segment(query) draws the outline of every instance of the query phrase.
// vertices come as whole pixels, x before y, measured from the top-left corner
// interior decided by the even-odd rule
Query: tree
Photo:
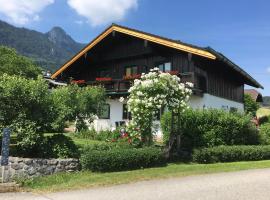
[[[36,79],[41,73],[41,69],[34,64],[30,59],[23,56],[17,54],[16,50],[12,49],[2,46],[0,46],[0,75],[6,74],[11,75],[18,75],[27,78],[32,78]]]
[[[55,107],[54,111],[58,114],[53,124],[54,129],[62,129],[64,125],[67,120],[74,121],[76,120],[76,131],[80,131],[83,129],[87,128],[86,123],[87,121],[92,122],[94,118],[98,113],[102,107],[105,102],[105,92],[104,88],[100,87],[80,87],[76,84],[72,84],[65,87],[58,88],[52,91],[52,97]]]
[[[138,129],[141,135],[142,139],[146,144],[150,144],[152,140],[152,126],[154,117],[160,110],[160,109],[165,107],[169,110],[175,112],[181,112],[187,108],[187,102],[192,92],[190,88],[194,85],[190,83],[180,83],[180,78],[176,76],[161,72],[158,68],[153,68],[148,74],[144,74],[141,76],[141,80],[135,80],[133,85],[129,91],[130,93],[127,104],[130,111],[132,115],[132,119],[131,124],[135,125]]]
[[[254,100],[253,99],[249,94],[244,94],[244,107],[245,113],[250,114],[254,117],[255,115],[256,117],[256,112],[259,108],[259,104]]]
[[[35,80],[13,75],[11,76],[5,74],[0,77],[0,125],[5,126],[9,126],[13,124],[19,124],[18,120],[23,121],[27,120],[35,123],[38,130],[40,131],[45,129],[50,126],[50,124],[53,119],[51,116],[52,105],[50,99],[50,94],[47,83],[40,77]]]

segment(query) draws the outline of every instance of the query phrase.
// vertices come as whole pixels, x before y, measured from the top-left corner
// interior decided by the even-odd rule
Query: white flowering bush
[[[151,130],[154,117],[159,111],[160,109],[165,107],[169,110],[176,112],[180,112],[188,107],[187,102],[192,92],[191,88],[193,87],[193,83],[181,83],[180,78],[175,75],[170,74],[161,72],[158,68],[155,68],[150,70],[149,74],[142,74],[141,79],[135,79],[133,86],[129,90],[130,94],[127,102],[128,108],[132,115],[132,119],[131,124],[137,127],[142,139],[146,142],[152,141],[152,132]]]

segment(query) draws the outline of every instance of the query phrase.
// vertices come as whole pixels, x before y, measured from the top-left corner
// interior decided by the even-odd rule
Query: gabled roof
[[[52,75],[52,78],[55,78],[62,72],[83,55],[101,41],[107,36],[114,31],[126,34],[135,37],[143,39],[155,43],[166,46],[176,49],[194,54],[205,57],[211,59],[217,59],[214,55],[203,48],[202,48],[184,43],[177,40],[172,40],[167,38],[136,30],[114,24],[113,24],[109,27],[103,32],[93,40],[84,48],[77,54],[67,62],[59,69]]]
[[[70,66],[77,60],[101,41],[111,33],[115,31],[145,40],[162,45],[182,51],[190,53],[210,59],[215,60],[220,60],[239,73],[246,79],[248,84],[255,87],[264,89],[262,85],[261,85],[246,72],[227,58],[222,54],[209,47],[204,48],[189,44],[178,40],[174,40],[160,36],[133,29],[115,24],[113,24],[110,26],[87,45],[78,53],[68,61],[53,74],[50,78],[55,78]]]

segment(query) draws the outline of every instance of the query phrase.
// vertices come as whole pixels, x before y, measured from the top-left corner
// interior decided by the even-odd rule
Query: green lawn
[[[121,172],[105,173],[96,173],[85,171],[74,173],[64,173],[43,177],[36,178],[30,181],[25,181],[23,188],[28,191],[37,192],[53,192],[57,191],[87,188],[101,186],[120,184],[133,182],[145,180],[158,179],[168,178],[175,177],[182,177],[191,175],[195,175],[211,173],[223,172],[227,172],[251,169],[264,168],[270,168],[270,160],[266,161],[262,161],[240,162],[228,163],[206,164],[170,164],[165,167],[152,168]]]

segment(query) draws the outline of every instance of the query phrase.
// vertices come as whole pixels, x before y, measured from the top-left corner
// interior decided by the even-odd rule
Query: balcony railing
[[[115,79],[104,77],[100,77],[102,78],[96,78],[96,80],[94,81],[90,81],[86,82],[87,85],[91,85],[96,86],[101,85],[105,88],[107,93],[116,93],[114,94],[121,93],[127,93],[129,89],[132,86],[133,80],[135,78],[125,77],[122,79]],[[185,73],[176,74],[181,77],[181,82],[185,83],[186,82],[190,82],[194,84],[193,93],[193,94],[198,95],[202,95],[205,91],[206,93],[206,79],[203,77],[193,72],[189,72]],[[140,77],[135,77],[138,78]]]
[[[117,93],[124,92],[128,92],[128,90],[131,86],[132,82],[130,80],[126,80],[112,79],[113,80],[103,81],[91,81],[87,82],[87,85],[92,85],[96,86],[101,85],[105,88],[106,92],[110,93],[112,92]]]

